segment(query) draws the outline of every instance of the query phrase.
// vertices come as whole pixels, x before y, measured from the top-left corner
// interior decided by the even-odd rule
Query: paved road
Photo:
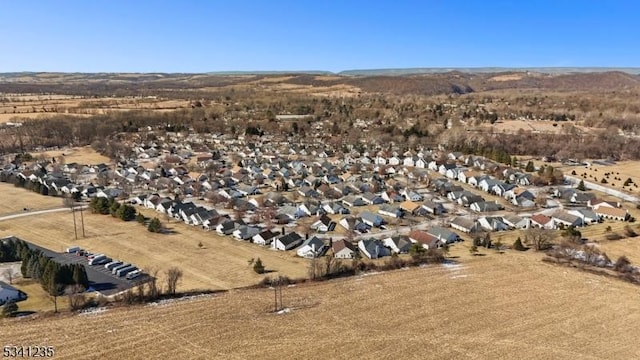
[[[45,210],[27,211],[20,213],[13,214],[0,217],[0,221],[9,220],[22,217],[29,216],[44,214],[49,213],[66,211],[68,212],[71,210],[67,207],[61,207],[59,208],[49,209]],[[83,209],[87,209],[89,206],[83,205],[82,207],[78,206],[75,210]]]

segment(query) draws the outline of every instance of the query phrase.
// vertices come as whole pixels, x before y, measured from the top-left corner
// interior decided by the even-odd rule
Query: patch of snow
[[[462,274],[458,275],[454,275],[450,277],[451,279],[464,278],[468,277],[470,275],[466,274]]]
[[[169,299],[165,299],[154,302],[147,304],[147,306],[166,306],[180,302],[191,301],[193,301],[199,299],[208,298],[212,298],[216,295],[214,294],[200,294],[198,295],[194,295],[177,298]]]
[[[106,312],[108,308],[104,307],[99,307],[97,308],[92,308],[81,310],[78,315],[83,316],[98,315]]]
[[[287,314],[291,312],[291,309],[289,308],[285,308],[283,309],[278,311],[277,314],[280,315]]]
[[[380,274],[380,272],[374,271],[370,272],[367,272],[362,274],[361,276],[370,276]]]

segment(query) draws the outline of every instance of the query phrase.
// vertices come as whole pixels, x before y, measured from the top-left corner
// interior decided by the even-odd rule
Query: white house
[[[332,243],[332,247],[335,258],[342,259],[352,259],[356,252],[356,247],[350,242],[344,240],[340,240]]]
[[[264,246],[269,245],[272,243],[273,239],[279,235],[279,233],[277,232],[273,232],[270,230],[266,230],[254,235],[252,239],[253,243]]]
[[[301,257],[308,258],[316,258],[323,255],[326,249],[326,246],[322,240],[315,236],[313,236],[302,243],[300,247],[296,251],[297,255]]]
[[[294,232],[292,232],[275,239],[272,243],[272,248],[283,251],[290,250],[298,246],[302,243],[303,239],[300,235]]]
[[[358,243],[358,247],[362,254],[371,259],[375,259],[386,256],[390,256],[390,250],[385,247],[381,240],[373,239],[369,239],[367,240],[360,240]]]

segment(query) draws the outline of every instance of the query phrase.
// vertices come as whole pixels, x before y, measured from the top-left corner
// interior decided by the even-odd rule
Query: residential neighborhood
[[[597,199],[592,192],[576,190],[572,185],[537,186],[533,184],[534,176],[521,168],[500,164],[486,158],[438,149],[420,149],[416,152],[391,148],[360,152],[355,150],[341,151],[320,143],[292,144],[276,136],[257,138],[232,138],[226,135],[187,135],[168,133],[151,141],[131,141],[132,153],[109,164],[86,165],[74,163],[61,163],[55,158],[25,163],[6,162],[0,174],[0,180],[32,188],[44,195],[70,196],[82,202],[98,197],[111,198],[155,211],[160,220],[176,221],[277,251],[295,251],[298,256],[308,258],[329,253],[338,258],[352,258],[354,253],[373,259],[388,256],[392,253],[406,253],[411,244],[418,244],[426,249],[439,247],[480,232],[495,232],[534,227],[549,229],[586,226],[606,220],[629,221],[628,211],[616,204]]]

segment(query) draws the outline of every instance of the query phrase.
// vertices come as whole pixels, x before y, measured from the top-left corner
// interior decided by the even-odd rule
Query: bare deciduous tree
[[[74,285],[66,286],[65,293],[68,297],[70,310],[73,311],[81,309],[85,305],[85,301],[86,301],[82,286],[76,284]]]
[[[167,293],[171,295],[175,295],[177,287],[177,286],[183,275],[183,273],[180,269],[176,267],[171,267],[173,268],[168,269],[166,273],[167,279],[166,277],[167,285]]]
[[[150,279],[147,283],[147,293],[148,297],[150,300],[154,300],[158,298],[160,294],[160,292],[157,283],[158,270],[153,269],[148,272],[150,277]]]
[[[553,230],[535,227],[531,227],[525,231],[525,243],[529,245],[534,247],[538,251],[545,250],[550,248],[554,239],[555,239],[557,234]]]

